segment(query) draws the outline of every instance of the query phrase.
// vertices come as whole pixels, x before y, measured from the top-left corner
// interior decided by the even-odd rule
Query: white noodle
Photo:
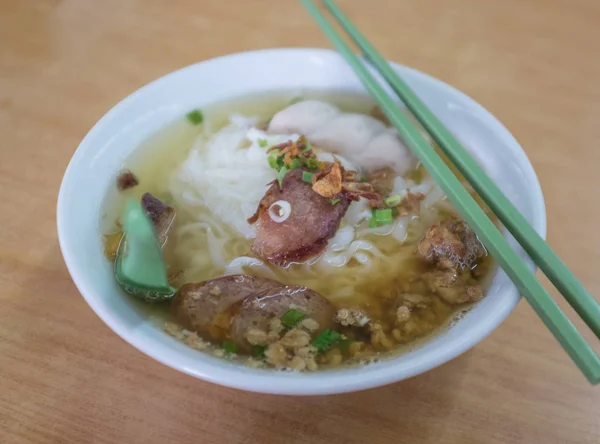
[[[342,251],[348,247],[355,237],[355,231],[353,227],[349,225],[346,225],[338,230],[333,238],[329,242],[328,249],[333,252]]]
[[[371,208],[370,208],[366,199],[361,199],[358,201],[352,202],[349,207],[346,213],[345,217],[345,221],[350,225],[355,226],[360,224],[364,220],[368,220],[371,218],[372,214]]]
[[[373,212],[365,198],[350,204],[342,223],[322,254],[301,264],[295,264],[285,269],[273,266],[260,259],[248,256],[257,229],[246,221],[253,215],[270,182],[276,178],[276,171],[268,165],[266,151],[271,146],[299,138],[297,134],[268,134],[251,126],[255,119],[232,115],[231,124],[212,135],[198,137],[185,160],[170,178],[169,190],[178,210],[178,221],[172,233],[176,238],[174,252],[177,262],[183,265],[185,282],[196,282],[222,274],[250,273],[292,284],[300,284],[323,291],[333,303],[357,297],[357,288],[373,279],[374,270],[383,275],[393,275],[412,254],[412,250],[399,248],[410,237],[420,236],[436,212],[428,206],[447,203],[443,194],[428,176],[418,184],[401,176],[395,177],[392,194],[404,196],[409,192],[426,194],[419,216],[399,217],[391,224],[373,228],[367,228]],[[319,159],[331,161],[334,156],[316,149]],[[356,170],[355,166],[342,157],[335,155],[347,168]],[[324,275],[332,277],[323,280]]]
[[[276,276],[262,260],[255,258],[246,256],[242,256],[234,259],[227,264],[224,274],[228,275],[235,274],[241,274],[246,273],[250,271],[255,271],[259,270],[264,275],[273,279],[277,279]],[[251,268],[252,270],[245,269],[246,267]]]
[[[434,184],[431,190],[427,195],[423,201],[422,204],[429,207],[438,203],[445,195],[441,188],[435,184]]]
[[[400,244],[406,240],[408,227],[408,217],[399,217],[396,221],[393,229],[391,234]]]

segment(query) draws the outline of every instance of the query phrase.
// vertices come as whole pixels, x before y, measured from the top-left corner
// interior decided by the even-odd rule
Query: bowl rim
[[[214,366],[213,371],[209,371],[210,364],[203,370],[193,369],[167,358],[154,350],[151,342],[131,335],[117,318],[101,309],[94,295],[94,285],[79,274],[75,263],[71,259],[72,252],[68,240],[70,235],[65,229],[67,194],[67,185],[76,165],[78,157],[102,126],[112,119],[119,110],[146,93],[150,89],[187,70],[197,69],[203,65],[230,59],[269,55],[274,56],[290,53],[307,56],[320,56],[332,63],[345,63],[336,51],[320,48],[272,48],[233,53],[201,61],[168,73],[144,85],[117,103],[96,122],[79,144],[68,164],[61,182],[57,203],[57,227],[59,244],[66,266],[77,289],[98,317],[125,341],[145,354],[167,366],[200,379],[220,385],[252,392],[276,394],[303,395],[334,394],[367,389],[385,385],[415,376],[445,363],[467,351],[485,338],[505,320],[520,300],[519,296],[515,297],[490,319],[477,333],[453,342],[439,355],[407,368],[400,374],[394,371],[393,359],[388,360],[389,365],[383,366],[370,374],[368,379],[360,371],[355,377],[349,369],[313,373],[303,381],[298,378],[279,378],[270,370],[240,378],[241,372],[236,366],[229,369]],[[534,228],[545,240],[547,227],[545,201],[539,180],[527,155],[518,142],[503,124],[481,105],[466,94],[446,83],[426,73],[391,61],[393,67],[411,76],[420,77],[447,92],[467,101],[477,112],[493,122],[498,133],[510,143],[512,153],[516,158],[531,184],[531,191],[534,198]],[[536,268],[530,263],[531,269]]]

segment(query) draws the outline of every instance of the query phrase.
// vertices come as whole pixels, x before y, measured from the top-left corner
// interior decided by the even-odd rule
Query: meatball
[[[252,330],[268,331],[270,322],[275,318],[279,318],[292,308],[302,311],[318,325],[318,331],[328,328],[332,326],[335,309],[331,303],[318,293],[305,287],[292,285],[272,288],[261,293],[257,293],[245,299],[237,316],[232,320],[230,332],[233,340],[243,349],[249,349],[250,345],[247,340],[247,331]]]
[[[435,264],[439,269],[444,270],[462,271],[470,269],[473,265],[486,254],[485,249],[475,234],[467,224],[463,221],[452,219],[432,225],[427,231],[424,238],[420,243],[418,247],[418,251],[421,256],[428,261]]]
[[[176,318],[188,329],[197,332],[205,332],[210,326],[217,315],[224,312],[230,307],[255,293],[271,288],[280,288],[282,284],[274,280],[247,275],[233,275],[219,277],[208,281],[197,283],[189,283],[182,286],[177,293],[172,304],[172,309]]]

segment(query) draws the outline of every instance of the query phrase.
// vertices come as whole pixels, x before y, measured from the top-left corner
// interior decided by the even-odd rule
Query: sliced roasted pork
[[[322,252],[326,246],[327,242],[335,233],[350,203],[349,199],[343,194],[334,199],[324,197],[313,190],[312,184],[303,181],[303,172],[300,168],[290,172],[285,176],[280,187],[278,183],[274,182],[267,191],[260,203],[256,213],[248,222],[252,223],[257,222],[257,234],[252,246],[252,251],[257,255],[277,265],[283,266],[296,262],[302,262]],[[288,213],[279,218],[280,212]]]

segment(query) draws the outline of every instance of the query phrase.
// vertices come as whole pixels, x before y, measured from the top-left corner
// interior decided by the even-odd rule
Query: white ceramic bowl
[[[201,379],[231,387],[257,392],[300,395],[348,392],[388,384],[422,373],[459,355],[479,342],[501,323],[517,304],[519,297],[516,289],[502,271],[496,275],[485,298],[455,326],[416,349],[398,357],[360,368],[300,374],[251,369],[200,353],[178,342],[152,325],[118,289],[112,274],[112,268],[103,255],[100,227],[100,214],[102,201],[124,159],[144,140],[154,132],[191,109],[229,98],[258,92],[300,88],[363,91],[363,87],[343,60],[334,51],[318,49],[274,49],[230,55],[199,63],[169,74],[140,89],[117,105],[98,121],[80,144],[65,173],[58,198],[57,218],[59,241],[66,264],[77,287],[90,306],[107,325],[130,344],[162,363]],[[394,64],[395,68],[431,109],[484,164],[494,180],[540,234],[545,237],[546,223],[544,201],[538,180],[530,163],[515,139],[493,116],[470,98],[446,84],[415,70]]]

